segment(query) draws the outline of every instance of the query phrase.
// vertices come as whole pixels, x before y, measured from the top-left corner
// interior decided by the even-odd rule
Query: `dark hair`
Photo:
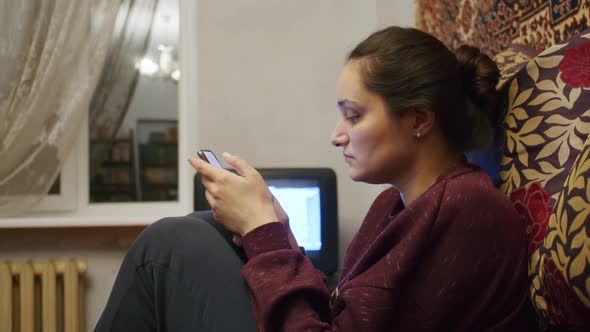
[[[486,148],[491,143],[499,116],[498,107],[498,95],[495,88],[499,77],[499,71],[495,63],[475,47],[464,45],[458,48],[455,55],[441,42],[429,34],[413,28],[389,27],[372,34],[358,45],[348,56],[348,60],[356,60],[360,61],[361,75],[367,88],[383,97],[389,110],[393,116],[398,116],[411,107],[435,112],[443,133],[452,149],[461,152],[469,152]]]

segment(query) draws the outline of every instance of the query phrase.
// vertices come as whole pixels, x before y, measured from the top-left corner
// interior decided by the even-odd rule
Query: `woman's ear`
[[[434,112],[417,108],[411,108],[408,112],[411,117],[412,125],[412,129],[416,138],[420,138],[428,134],[435,126],[436,116]]]

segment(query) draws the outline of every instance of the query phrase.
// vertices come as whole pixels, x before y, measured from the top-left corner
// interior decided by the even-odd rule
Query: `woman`
[[[272,196],[258,172],[237,156],[224,154],[224,159],[241,174],[236,175],[191,157],[188,161],[201,175],[216,222],[203,213],[158,222],[144,232],[126,257],[97,330],[161,330],[260,331],[527,331],[533,329],[528,310],[526,270],[526,243],[524,226],[508,199],[495,188],[486,173],[465,161],[464,153],[484,148],[490,143],[498,114],[495,86],[499,73],[494,63],[473,47],[461,46],[454,55],[437,39],[416,29],[390,27],[372,34],[351,52],[339,78],[337,103],[341,116],[331,138],[332,144],[341,149],[351,178],[356,181],[392,184],[374,202],[346,252],[338,286],[332,293],[325,287],[322,276],[303,255],[289,229],[287,217]],[[235,242],[241,242],[245,256],[242,262],[229,243],[233,233]]]

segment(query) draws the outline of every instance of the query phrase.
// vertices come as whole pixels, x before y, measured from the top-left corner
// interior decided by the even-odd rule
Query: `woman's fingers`
[[[207,200],[212,209],[214,214],[215,214],[216,201],[214,196],[208,191],[206,189],[205,194],[206,200]]]
[[[272,195],[259,173],[246,162],[238,157],[224,152],[223,156],[227,163],[236,169],[240,175],[233,174],[232,172],[214,167],[205,162],[193,157],[189,158],[190,163],[202,176],[202,181],[205,188],[205,197],[212,209],[214,217],[230,231],[238,235],[242,235],[263,224],[279,220],[273,208]]]
[[[232,241],[236,246],[241,247],[242,247],[242,237],[236,234],[234,234],[232,238]]]
[[[201,177],[201,181],[206,190],[211,190],[215,183],[216,182],[207,177],[203,176]]]
[[[226,171],[218,168],[196,157],[191,156],[188,157],[188,161],[195,170],[203,176],[215,180],[219,175]]]
[[[256,172],[256,170],[245,161],[238,156],[235,156],[229,153],[225,152],[222,155],[223,159],[237,171],[242,176],[246,177],[251,174]]]

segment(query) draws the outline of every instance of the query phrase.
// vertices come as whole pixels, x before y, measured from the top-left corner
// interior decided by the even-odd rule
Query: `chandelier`
[[[157,48],[159,55],[155,61],[152,57],[146,56],[137,61],[135,65],[136,69],[141,73],[139,74],[149,77],[153,77],[172,80],[176,84],[180,78],[180,73],[179,64],[176,55],[176,49],[174,46],[159,44]]]

